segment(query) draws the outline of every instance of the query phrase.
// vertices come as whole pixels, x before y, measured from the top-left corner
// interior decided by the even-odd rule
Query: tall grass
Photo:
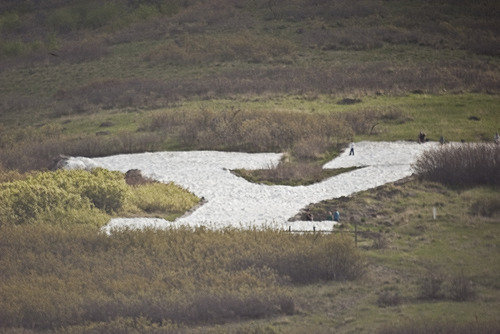
[[[374,95],[382,93],[389,95],[401,95],[413,91],[420,91],[430,94],[439,94],[445,91],[455,93],[468,91],[493,93],[499,91],[500,83],[494,74],[497,70],[493,64],[476,64],[474,60],[462,60],[448,61],[436,64],[408,64],[396,67],[390,62],[380,60],[367,63],[360,61],[353,64],[343,64],[295,66],[284,66],[273,64],[266,66],[243,66],[235,69],[231,67],[210,74],[171,76],[165,69],[169,66],[150,64],[154,70],[147,69],[151,74],[146,77],[138,70],[131,70],[126,79],[121,76],[125,73],[113,73],[112,77],[96,78],[90,73],[78,71],[76,66],[68,69],[66,64],[40,69],[49,76],[53,75],[54,80],[45,85],[35,87],[38,81],[19,83],[19,77],[11,77],[16,71],[6,73],[3,82],[11,85],[2,102],[2,106],[11,113],[16,110],[24,113],[26,108],[30,110],[49,110],[52,117],[101,112],[114,109],[135,108],[146,110],[172,106],[184,100],[209,100],[215,98],[229,98],[265,95],[306,95],[310,94],[343,95]],[[97,61],[111,51],[97,42],[88,42],[82,50],[76,47],[64,51],[66,61],[73,63]],[[78,82],[68,81],[69,77],[74,75],[82,76],[86,78]],[[94,64],[88,68],[97,67],[91,71],[110,71]],[[26,87],[38,93],[27,97]],[[264,53],[263,58],[272,58],[275,56]],[[117,59],[124,66],[130,66],[127,62]],[[65,76],[60,76],[60,71],[70,72]],[[355,56],[344,55],[350,59]]]
[[[318,143],[318,139],[324,143],[315,149],[311,143],[308,147],[313,150],[308,154],[321,154],[333,143],[345,142],[352,134],[349,127],[340,115],[333,114],[327,115],[298,113],[294,112],[274,112],[239,110],[226,110],[219,112],[203,108],[201,110],[179,113],[173,110],[164,112],[155,116],[150,125],[150,130],[177,134],[177,140],[185,145],[208,149],[239,150],[251,152],[268,151],[282,151],[291,149],[303,140]]]
[[[192,35],[181,36],[177,39],[165,45],[161,45],[150,52],[144,55],[143,59],[156,65],[163,64],[187,65],[220,62],[243,61],[253,63],[261,63],[265,62],[276,63],[287,63],[293,61],[289,54],[294,54],[295,44],[290,41],[269,36],[257,36],[249,31],[235,34],[222,35],[218,36]]]
[[[124,132],[115,136],[105,136],[87,135],[80,137],[74,137],[62,136],[58,138],[41,138],[37,141],[31,140],[26,140],[0,151],[0,160],[5,168],[22,172],[33,170],[45,170],[54,166],[55,159],[60,155],[93,157],[111,155],[121,153],[132,153],[157,150],[163,147],[165,138],[160,133],[134,133]]]
[[[35,7],[28,1],[2,3],[0,19],[0,84],[3,88],[0,105],[3,110],[1,120],[12,124],[42,122],[45,117],[57,117],[130,108],[146,110],[170,106],[185,100],[207,100],[215,97],[232,99],[263,95],[352,95],[357,96],[381,94],[400,95],[413,91],[428,93],[471,92],[495,93],[499,91],[497,34],[498,24],[492,14],[499,8],[496,3],[467,1],[459,5],[449,2],[413,6],[407,1],[401,3],[358,1],[354,4],[345,0],[332,2],[295,0],[285,2],[261,0],[248,2],[223,0],[216,3],[195,1],[114,1],[105,3],[76,1],[68,2],[51,1]]]
[[[288,289],[289,285],[316,282],[322,280],[352,280],[361,277],[364,271],[363,257],[355,248],[351,238],[331,236],[292,235],[276,231],[243,231],[232,229],[221,231],[177,229],[162,231],[116,231],[110,237],[91,228],[75,227],[62,229],[45,225],[34,225],[21,228],[2,226],[0,235],[1,262],[0,305],[0,327],[4,329],[19,327],[41,330],[81,325],[113,320],[118,322],[117,326],[124,326],[120,319],[145,317],[157,324],[172,322],[180,324],[214,324],[237,318],[253,319],[282,314],[294,314],[296,302]]]
[[[449,321],[438,321],[423,319],[425,320],[411,321],[394,326],[386,326],[378,331],[376,332],[379,334],[422,334],[426,333],[455,334],[468,334],[472,333],[483,334],[494,334],[498,332],[500,325],[497,321],[489,321],[485,322],[481,321],[475,322],[458,323]]]
[[[245,110],[233,108],[218,110],[202,107],[194,110],[167,109],[156,113],[150,118],[145,120],[146,125],[136,132],[120,132],[115,135],[85,135],[79,136],[66,134],[61,124],[49,124],[37,129],[31,127],[19,132],[8,130],[0,135],[0,145],[4,147],[0,152],[0,159],[5,168],[22,171],[50,169],[58,155],[95,157],[124,153],[164,150],[168,145],[178,148],[243,151],[250,152],[288,151],[294,160],[305,161],[322,160],[356,135],[370,135],[378,122],[388,120],[405,123],[405,116],[400,112],[391,110],[385,111],[367,109],[353,112],[335,113],[309,113],[273,110]]]

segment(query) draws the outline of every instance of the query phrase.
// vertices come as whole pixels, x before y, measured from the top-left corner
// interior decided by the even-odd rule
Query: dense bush
[[[6,169],[17,170],[23,172],[34,170],[42,170],[52,168],[54,161],[59,155],[94,157],[111,155],[121,153],[134,153],[148,151],[154,151],[163,147],[165,136],[159,132],[155,133],[140,133],[122,133],[115,136],[105,136],[89,135],[77,138],[69,137],[64,137],[52,138],[44,136],[39,137],[37,141],[29,139],[18,144],[10,142],[14,146],[0,150],[0,159],[3,165]]]
[[[435,181],[450,185],[461,186],[489,185],[496,186],[500,185],[500,145],[490,144],[446,144],[437,149],[426,151],[413,166],[416,173],[428,180]]]
[[[419,289],[418,298],[425,299],[443,300],[443,299],[461,302],[471,300],[477,295],[472,280],[464,275],[463,273],[456,275],[447,275],[436,269],[429,271],[419,279],[418,283]]]
[[[365,269],[365,265],[360,254],[355,247],[353,241],[350,237],[340,236],[310,236],[308,241],[306,237],[297,237],[294,242],[297,246],[291,247],[284,252],[283,256],[278,256],[276,263],[268,264],[273,268],[277,268],[278,272],[290,276],[293,282],[302,283],[311,283],[320,280],[353,280],[362,276]]]
[[[121,209],[127,196],[128,188],[122,175],[117,172],[113,172],[98,168],[91,171],[61,171],[40,173],[22,180],[4,183],[0,184],[0,220],[5,224],[11,223],[16,224],[34,223],[44,216],[48,215],[54,219],[59,215],[66,216],[75,210],[80,213],[92,214],[94,208],[110,213]],[[52,223],[61,223],[58,218]]]
[[[151,213],[156,212],[171,212],[182,213],[187,211],[192,208],[194,204],[198,203],[198,198],[193,194],[186,191],[176,186],[171,183],[167,185],[160,183],[148,183],[134,188],[130,195],[129,203],[136,206],[143,212]]]
[[[56,125],[47,125],[35,131],[30,128],[17,133],[6,131],[0,138],[0,144],[6,147],[0,151],[0,158],[5,168],[18,170],[22,172],[50,168],[53,164],[53,159],[60,155],[93,157],[111,155],[121,153],[132,153],[164,149],[166,139],[177,147],[188,149],[195,147],[201,149],[243,151],[250,152],[289,151],[293,157],[302,160],[313,160],[323,158],[326,152],[334,151],[342,144],[350,140],[354,134],[368,134],[379,121],[388,119],[405,122],[405,116],[399,112],[392,111],[384,112],[376,110],[368,110],[352,113],[311,114],[295,112],[273,111],[227,110],[218,111],[202,108],[198,110],[184,111],[168,109],[154,115],[144,132],[123,133],[113,136],[104,136],[90,135],[78,138],[64,136],[61,127]],[[15,141],[21,142],[12,146]]]
[[[99,168],[88,171],[81,170],[46,172],[30,175],[23,175],[16,172],[0,170],[0,204],[0,225],[44,223],[62,226],[69,226],[75,224],[81,224],[95,226],[101,226],[111,219],[109,215],[118,213],[123,215],[154,214],[169,218],[183,214],[197,204],[199,200],[195,195],[172,183],[167,184],[147,182],[132,186],[127,185],[124,174]]]
[[[398,288],[392,287],[387,287],[380,291],[376,302],[379,307],[385,307],[396,306],[401,304],[403,299],[400,292]]]
[[[176,111],[166,111],[154,117],[150,126],[150,130],[177,134],[177,140],[187,146],[193,146],[206,149],[240,150],[249,152],[270,151],[282,151],[290,149],[299,143],[305,145],[303,141],[323,142],[323,145],[316,149],[311,150],[313,154],[323,154],[331,145],[347,141],[352,134],[351,130],[340,115],[309,114],[292,112],[270,112],[235,110],[227,110],[219,112],[206,109],[180,113]],[[313,147],[312,142],[308,147]]]
[[[445,298],[445,292],[443,289],[443,285],[446,280],[446,276],[441,272],[437,270],[429,270],[426,274],[419,279],[418,283],[419,289],[418,293],[418,297],[422,299],[433,299],[437,300]]]
[[[2,329],[17,327],[40,329],[52,329],[78,325],[90,328],[102,322],[124,326],[128,319],[147,319],[155,324],[176,323],[182,325],[219,323],[238,318],[251,319],[296,312],[297,302],[288,290],[289,284],[316,282],[320,280],[333,280],[356,279],[363,274],[363,258],[350,239],[329,235],[293,235],[286,232],[227,229],[219,232],[200,228],[195,230],[185,229],[130,231],[116,231],[109,236],[94,229],[75,226],[64,229],[47,225],[0,226],[0,320]]]
[[[480,198],[471,205],[470,213],[486,217],[492,217],[500,213],[500,198],[496,197],[485,196]]]

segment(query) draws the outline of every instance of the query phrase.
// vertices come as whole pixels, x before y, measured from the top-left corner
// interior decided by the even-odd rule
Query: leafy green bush
[[[100,168],[95,168],[89,173],[93,176],[84,180],[79,180],[75,182],[76,188],[81,187],[82,196],[87,198],[98,208],[110,213],[121,209],[125,201],[127,195],[128,189],[122,174],[118,172],[111,171]]]
[[[23,224],[36,222],[42,215],[46,218],[50,217],[54,218],[64,216],[68,218],[73,209],[77,212],[91,214],[95,207],[108,213],[121,209],[124,203],[129,190],[126,184],[122,174],[98,168],[90,172],[84,171],[67,171],[61,170],[54,172],[45,172],[30,176],[25,179],[0,184],[0,216],[3,223]]]
[[[42,212],[51,210],[55,207],[61,206],[65,208],[77,208],[90,207],[90,202],[77,194],[72,193],[58,187],[55,183],[49,184],[42,184],[38,181],[31,178],[26,180],[13,182],[0,185],[0,211],[3,221],[16,224],[30,223],[34,223]]]
[[[171,183],[167,184],[157,183],[149,183],[132,189],[129,199],[130,204],[136,206],[141,210],[149,213],[154,212],[185,212],[194,206],[199,200],[195,195],[186,191]]]

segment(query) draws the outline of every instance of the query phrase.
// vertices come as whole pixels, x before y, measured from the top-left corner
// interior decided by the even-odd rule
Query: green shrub
[[[379,292],[376,304],[380,307],[384,307],[397,306],[401,304],[402,302],[402,297],[400,292],[398,288],[392,287],[388,287]]]
[[[96,208],[109,213],[121,209],[124,203],[129,190],[122,174],[98,168],[90,172],[84,171],[67,171],[61,170],[54,172],[45,172],[30,176],[25,179],[0,184],[0,214],[2,221],[16,224],[33,223],[43,216],[45,221],[48,217],[68,219],[74,212],[90,214]],[[89,219],[77,219],[82,223]],[[57,220],[51,223],[58,223]]]
[[[37,217],[37,223],[44,224],[65,226],[77,224],[87,226],[101,227],[105,225],[109,222],[110,216],[101,210],[94,208],[68,208],[57,207],[41,212]]]
[[[34,223],[42,212],[49,211],[57,207],[68,208],[78,208],[82,209],[86,207],[90,208],[90,202],[84,199],[78,194],[72,193],[60,188],[54,183],[41,183],[33,178],[29,178],[25,180],[6,183],[0,185],[0,213],[4,221],[16,224],[30,223]]]
[[[159,183],[149,183],[138,187],[134,187],[130,195],[129,200],[132,205],[137,206],[140,210],[151,213],[152,212],[184,212],[190,209],[198,202],[198,198],[193,194],[188,192],[172,183],[167,184]]]
[[[445,275],[440,272],[435,270],[433,271],[429,270],[426,275],[420,278],[418,283],[419,289],[418,297],[424,299],[444,299],[445,295],[442,287],[446,279]]]
[[[472,204],[470,210],[472,214],[487,217],[492,217],[500,213],[500,198],[494,197],[485,196],[480,198]]]
[[[335,235],[307,235],[301,236],[287,235],[275,235],[275,240],[270,242],[276,242],[276,248],[271,247],[267,247],[253,257],[259,261],[248,263],[248,260],[242,259],[235,255],[235,263],[240,261],[248,265],[265,266],[276,269],[279,274],[289,278],[296,283],[310,283],[325,280],[354,280],[363,276],[365,271],[364,268],[365,263],[361,254],[355,246],[353,240],[347,237]],[[268,233],[272,236],[272,232]]]
[[[95,168],[89,173],[93,176],[87,178],[86,180],[76,181],[76,188],[81,187],[81,194],[88,199],[98,208],[110,213],[117,211],[123,207],[128,191],[128,189],[123,176],[121,173],[99,168]]]
[[[447,294],[448,298],[454,301],[462,302],[474,299],[476,295],[475,287],[471,279],[467,277],[462,273],[458,275],[451,278],[448,283],[449,283],[446,289]]]
[[[83,170],[75,170],[71,171],[59,170],[55,172],[40,173],[35,177],[34,181],[43,184],[47,184],[51,183],[71,193],[77,194],[84,198],[88,199],[96,208],[103,210],[109,213],[119,210],[123,205],[129,190],[126,184],[123,174],[115,171],[111,171],[101,168],[93,168],[90,172]]]
[[[418,283],[419,287],[419,298],[426,299],[444,299],[462,302],[470,300],[474,298],[476,294],[473,282],[462,273],[458,275],[447,275],[435,269],[427,271],[427,274],[420,278]]]

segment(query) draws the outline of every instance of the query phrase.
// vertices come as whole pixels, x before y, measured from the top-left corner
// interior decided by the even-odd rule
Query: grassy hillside
[[[186,141],[185,131],[160,131],[151,124],[161,110],[189,118],[190,114],[208,110],[216,114],[243,109],[248,112],[264,111],[268,114],[280,111],[333,115],[343,112],[359,114],[347,118],[347,126],[336,126],[348,130],[338,134],[336,141],[348,141],[352,136],[377,140],[413,139],[417,131],[424,130],[434,139],[444,136],[452,140],[489,141],[500,126],[496,114],[499,86],[499,24],[495,14],[500,6],[491,1],[471,2],[349,1],[192,1],[58,1],[35,3],[28,1],[4,1],[0,13],[0,148],[7,149],[1,159],[7,168],[25,170],[47,168],[53,157],[59,154],[94,156],[136,151],[192,148],[205,140]],[[275,137],[275,147],[264,147],[253,138],[248,140],[253,150],[292,150],[301,143],[284,142]],[[249,150],[240,146],[225,147],[210,139],[204,149]],[[468,122],[470,116],[480,118],[479,122]],[[238,138],[226,138],[226,142],[241,142]],[[302,141],[317,142],[317,138],[306,138]],[[362,101],[351,105],[340,101]],[[268,121],[257,115],[261,124]]]
[[[125,231],[108,236],[97,232],[94,226],[56,226],[45,224],[0,227],[2,276],[0,294],[1,331],[7,333],[35,333],[43,330],[54,333],[107,333],[111,332],[190,333],[348,333],[437,333],[446,330],[451,333],[496,333],[499,327],[497,310],[500,305],[498,253],[499,214],[498,191],[489,187],[455,189],[436,183],[414,179],[363,192],[349,198],[342,198],[314,205],[312,210],[327,210],[334,206],[340,208],[345,221],[343,233],[328,235],[292,235],[286,232],[227,229],[220,231],[178,229],[163,231]],[[363,234],[358,236],[357,249],[350,233],[356,221]],[[432,211],[435,206],[437,210],[435,220]]]
[[[50,171],[42,174],[59,154],[93,156],[157,150],[202,149],[286,152],[287,164],[276,165],[290,175],[272,182],[301,185],[323,177],[316,166],[333,157],[350,140],[415,140],[420,130],[426,132],[429,139],[489,143],[500,128],[500,3],[494,1],[298,0],[129,0],[94,1],[72,0],[6,0],[0,2],[0,193],[0,332],[11,333],[311,333],[498,333],[500,300],[499,231],[499,190],[493,183],[456,186],[415,178],[342,198],[310,205],[317,218],[338,207],[344,220],[338,235],[295,235],[274,231],[207,230],[127,231],[108,236],[96,230],[114,213],[161,215],[174,218],[198,201],[192,194],[162,195],[173,191],[153,184],[126,189],[121,178],[116,178],[121,190],[106,198],[105,181],[93,182],[96,200],[121,198],[120,209],[111,213],[90,195],[79,193],[87,188],[68,181],[68,196]],[[460,177],[460,172],[445,159],[444,167]],[[360,229],[357,248],[351,231]],[[262,181],[261,175],[246,175],[250,179]]]
[[[266,99],[272,96],[296,96],[307,101],[315,101],[322,94],[330,97],[403,96],[413,91],[430,94],[499,93],[498,35],[500,27],[495,15],[500,9],[493,1],[448,2],[374,1],[273,1],[109,1],[104,4],[97,1],[50,1],[36,5],[27,1],[4,2],[0,22],[0,52],[1,122],[5,127],[38,126],[46,122],[74,116],[87,118],[96,113],[111,115],[118,112],[142,113],[147,110],[180,106],[189,101],[208,103],[214,99],[245,100]]]

